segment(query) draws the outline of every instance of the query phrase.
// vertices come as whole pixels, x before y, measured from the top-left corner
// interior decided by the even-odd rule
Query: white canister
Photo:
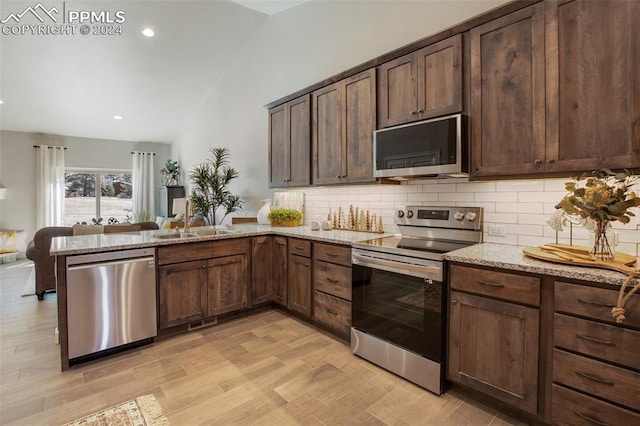
[[[272,200],[270,199],[259,200],[259,205],[260,207],[257,214],[257,220],[258,224],[267,225],[271,224],[267,217],[271,209],[271,204]]]

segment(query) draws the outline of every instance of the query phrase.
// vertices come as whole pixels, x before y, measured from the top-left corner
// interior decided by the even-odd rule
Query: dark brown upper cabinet
[[[545,171],[545,87],[544,36],[544,3],[539,3],[474,28],[470,32],[470,77],[471,99],[470,111],[471,129],[471,175],[475,177],[527,174]]]
[[[462,35],[456,35],[378,66],[379,77],[378,86],[378,129],[390,126],[462,111]]]
[[[310,185],[310,149],[311,145],[310,134],[310,95],[304,95],[269,110],[269,187],[305,186]]]
[[[313,185],[374,182],[373,171],[373,134],[376,122],[376,88],[375,69],[371,69],[314,91],[312,97],[312,157]]]
[[[547,171],[580,171],[601,168],[640,168],[640,33],[636,30],[640,19],[640,1],[572,0],[574,1],[545,2],[546,38],[547,107],[546,135]]]

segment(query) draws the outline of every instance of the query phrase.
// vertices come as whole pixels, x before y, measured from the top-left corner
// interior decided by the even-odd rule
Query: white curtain
[[[58,147],[43,145],[38,145],[36,148],[36,194],[37,198],[36,207],[36,224],[38,229],[47,226],[62,226],[64,217],[65,185],[64,147]]]
[[[155,200],[154,196],[155,192],[154,171],[154,153],[136,152],[132,152],[132,197],[134,221],[151,220],[155,219]]]

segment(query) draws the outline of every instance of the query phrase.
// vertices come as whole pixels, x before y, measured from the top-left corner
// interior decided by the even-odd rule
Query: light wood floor
[[[55,295],[47,294],[44,301],[38,302],[35,296],[21,297],[21,292],[30,269],[15,263],[0,266],[0,424],[58,425],[144,394],[155,394],[172,426],[210,424],[267,425],[339,425],[343,424],[396,425],[508,425],[517,423],[488,407],[477,404],[452,391],[438,397],[351,354],[349,347],[305,324],[274,310],[194,332],[74,368],[64,373],[60,371],[59,348],[54,342],[56,307]]]

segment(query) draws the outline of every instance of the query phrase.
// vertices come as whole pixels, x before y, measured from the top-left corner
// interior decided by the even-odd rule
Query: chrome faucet
[[[185,200],[185,204],[184,223],[184,232],[187,233],[190,231],[189,218],[189,200],[187,197]]]

